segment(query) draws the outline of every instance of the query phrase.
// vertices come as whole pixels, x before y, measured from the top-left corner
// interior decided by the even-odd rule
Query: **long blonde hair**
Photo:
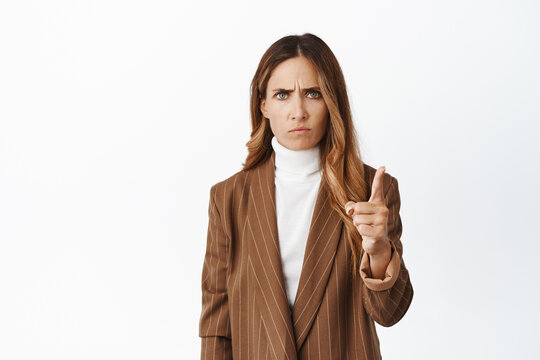
[[[260,110],[261,99],[265,98],[268,81],[273,70],[279,64],[285,60],[302,55],[312,62],[317,70],[320,90],[329,112],[329,120],[325,134],[320,142],[320,164],[324,164],[321,185],[328,189],[331,206],[343,219],[352,252],[352,275],[356,276],[362,252],[361,237],[353,223],[352,218],[345,213],[344,206],[347,201],[367,201],[367,184],[364,178],[364,165],[361,157],[351,113],[344,77],[340,66],[334,54],[325,42],[314,34],[306,33],[302,35],[288,35],[274,42],[263,55],[251,83],[250,110],[252,129],[250,140],[246,143],[248,155],[243,166],[244,171],[254,168],[268,159],[272,152],[271,140],[273,136],[269,123]]]

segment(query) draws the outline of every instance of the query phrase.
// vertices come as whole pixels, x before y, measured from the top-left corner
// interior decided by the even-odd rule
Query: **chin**
[[[315,146],[316,144],[312,142],[314,141],[304,140],[301,140],[297,141],[292,141],[291,148],[291,149],[296,150],[306,150],[311,148]]]

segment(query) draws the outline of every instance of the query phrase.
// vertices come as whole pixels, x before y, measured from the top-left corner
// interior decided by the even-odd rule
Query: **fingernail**
[[[348,215],[353,215],[351,214],[355,211],[353,210],[355,209],[351,208],[347,211]]]

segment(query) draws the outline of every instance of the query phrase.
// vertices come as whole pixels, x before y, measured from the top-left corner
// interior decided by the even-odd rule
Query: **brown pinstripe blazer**
[[[353,280],[349,272],[350,250],[342,220],[330,206],[327,191],[323,185],[319,189],[308,237],[298,289],[292,311],[288,305],[280,255],[275,205],[274,164],[275,154],[256,168],[246,172],[241,171],[211,187],[210,194],[207,244],[202,273],[202,309],[199,326],[201,341],[201,359],[382,359],[374,322],[390,327],[403,317],[412,301],[413,289],[402,257],[400,199],[397,179],[385,172],[383,179],[383,187],[388,210],[388,233],[392,248],[392,256],[383,280],[371,278],[367,253],[362,257],[358,276]],[[366,182],[371,185],[376,169],[365,164]]]

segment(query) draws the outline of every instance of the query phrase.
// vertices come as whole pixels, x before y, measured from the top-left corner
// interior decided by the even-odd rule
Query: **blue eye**
[[[312,90],[308,92],[308,95],[313,94],[315,95],[313,96],[309,96],[312,98],[319,98],[321,96],[320,92],[319,92],[315,90]]]
[[[281,99],[285,99],[285,97],[280,97],[280,95],[284,95],[286,96],[287,94],[283,92],[280,92],[276,94],[276,96],[277,98],[283,100]]]

